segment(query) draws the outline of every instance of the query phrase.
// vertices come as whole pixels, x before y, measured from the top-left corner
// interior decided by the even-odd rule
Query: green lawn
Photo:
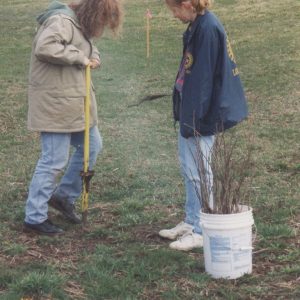
[[[254,244],[253,273],[236,280],[213,280],[205,273],[202,249],[185,253],[169,250],[167,241],[158,238],[157,232],[162,228],[174,225],[183,219],[184,192],[176,154],[177,133],[173,127],[171,100],[170,96],[132,106],[145,96],[159,93],[170,94],[181,54],[181,36],[186,27],[171,17],[162,0],[125,0],[125,20],[122,37],[116,40],[109,33],[96,42],[102,54],[103,68],[94,72],[93,77],[97,92],[100,128],[104,141],[104,150],[97,164],[90,194],[89,227],[85,232],[81,227],[68,224],[53,211],[49,213],[50,217],[67,232],[62,236],[53,238],[23,234],[22,229],[25,202],[29,184],[39,153],[39,136],[26,130],[27,99],[26,94],[30,51],[35,29],[35,16],[48,4],[47,0],[1,0],[0,7],[0,185],[0,299],[90,299],[300,299],[300,210],[300,108],[299,104],[300,52],[300,1],[216,0],[213,10],[223,22],[229,35],[249,101],[250,119],[237,128],[238,134],[247,134],[253,137],[255,168],[252,176],[251,201],[258,233]],[[145,13],[147,6],[152,10],[151,31],[151,57],[146,59]]]

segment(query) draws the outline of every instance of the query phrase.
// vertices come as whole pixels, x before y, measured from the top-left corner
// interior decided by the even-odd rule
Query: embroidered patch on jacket
[[[236,60],[230,43],[228,37],[226,37],[227,51],[229,57],[232,62],[236,65]],[[237,67],[236,67],[232,69],[233,76],[237,76],[239,73],[239,71]]]
[[[187,70],[192,66],[193,62],[193,58],[192,54],[188,52],[189,53],[186,53],[184,66],[185,70]]]

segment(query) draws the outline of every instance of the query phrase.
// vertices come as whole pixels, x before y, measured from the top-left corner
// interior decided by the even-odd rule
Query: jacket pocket
[[[51,112],[53,115],[53,119],[57,120],[57,121],[67,128],[78,127],[78,125],[83,124],[84,120],[84,99],[81,97],[65,97],[61,98],[53,98],[53,100],[51,104]]]

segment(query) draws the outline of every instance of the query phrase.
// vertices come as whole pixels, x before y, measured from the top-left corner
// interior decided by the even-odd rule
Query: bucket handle
[[[241,246],[243,247],[236,248],[232,248],[229,250],[234,251],[243,251],[252,250],[255,248],[251,246]]]
[[[257,236],[257,227],[255,223],[253,223],[253,234],[252,239],[252,243],[253,245],[256,240]]]
[[[224,230],[224,227],[222,226],[206,226],[206,223],[204,222],[200,222],[200,226],[207,229],[218,230]],[[249,222],[248,224],[245,224],[239,228],[242,228],[254,225],[254,222],[252,223]],[[228,226],[228,228],[225,228],[229,230],[236,229],[236,226]]]

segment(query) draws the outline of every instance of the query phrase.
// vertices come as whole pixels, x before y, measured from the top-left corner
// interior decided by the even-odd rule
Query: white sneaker
[[[176,237],[183,235],[187,233],[192,232],[193,228],[193,226],[184,222],[182,222],[178,224],[173,228],[171,229],[166,229],[159,231],[159,235],[164,238],[166,238],[172,240],[176,239]]]
[[[195,248],[199,248],[203,247],[203,239],[202,235],[193,232],[189,232],[184,235],[179,239],[177,241],[173,242],[169,245],[171,249],[173,249],[183,251],[187,251],[191,250]]]

